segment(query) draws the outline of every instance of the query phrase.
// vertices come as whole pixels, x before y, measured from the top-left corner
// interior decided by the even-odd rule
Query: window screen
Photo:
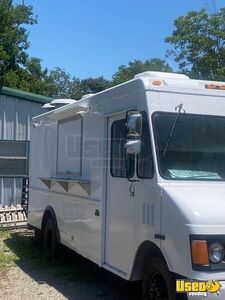
[[[0,141],[0,176],[27,176],[28,174],[28,152],[29,142],[21,141]]]
[[[58,164],[57,162],[58,170],[58,176],[65,177],[71,177],[82,176],[81,172],[82,164],[81,166],[82,158],[82,118],[71,118],[59,122],[58,127]]]
[[[138,154],[137,161],[137,174],[139,178],[144,178],[148,179],[153,177],[154,169],[153,165],[153,161],[151,145],[149,129],[148,121],[146,112],[142,112],[143,117],[142,134],[141,140],[142,144],[141,148],[141,152]]]
[[[134,173],[134,156],[132,155],[128,155],[126,156],[125,144],[126,130],[126,121],[127,120],[124,119],[116,121],[112,124],[111,133],[111,175],[114,177],[121,177],[125,178],[128,176],[129,178],[133,177]],[[129,170],[129,174],[126,174],[126,170]]]

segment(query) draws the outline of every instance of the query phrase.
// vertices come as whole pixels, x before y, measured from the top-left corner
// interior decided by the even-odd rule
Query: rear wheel
[[[34,232],[35,241],[38,246],[42,246],[42,233],[40,229],[36,228],[35,227]]]
[[[43,237],[43,241],[44,249],[48,257],[56,257],[58,248],[58,243],[56,231],[56,228],[52,218],[48,218],[44,228]]]
[[[143,300],[174,300],[176,299],[176,295],[174,282],[173,278],[166,265],[161,259],[157,258],[156,258],[152,260],[151,260],[148,268],[146,271],[145,276],[143,282]]]

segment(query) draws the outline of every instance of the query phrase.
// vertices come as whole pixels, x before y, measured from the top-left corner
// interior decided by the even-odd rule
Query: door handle
[[[95,216],[100,216],[100,212],[99,209],[96,209],[95,212]]]

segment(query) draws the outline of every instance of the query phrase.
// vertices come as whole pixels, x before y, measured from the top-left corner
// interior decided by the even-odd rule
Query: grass
[[[89,271],[85,266],[85,262],[79,258],[75,255],[69,252],[65,249],[62,249],[62,253],[58,259],[50,259],[46,257],[43,251],[37,244],[35,240],[34,235],[32,231],[23,230],[15,231],[8,231],[2,230],[0,233],[0,269],[5,270],[16,265],[26,264],[33,268],[32,270],[47,272],[54,276],[69,280],[89,281],[93,279],[95,271],[93,272],[89,265]]]
[[[94,264],[84,259],[67,249],[63,248],[58,259],[51,259],[47,258],[42,249],[37,244],[32,231],[22,230],[14,230],[10,231],[0,231],[0,279],[9,277],[8,271],[12,268],[19,268],[21,269],[32,278],[38,282],[45,282],[54,287],[58,288],[58,284],[53,282],[56,277],[61,281],[61,280],[84,283],[85,288],[89,286],[95,287],[99,287],[100,290],[120,290],[120,295],[124,294],[126,299],[141,299],[141,286],[127,284],[105,270],[101,270]],[[100,292],[99,297],[103,297],[104,293]]]
[[[12,266],[12,265],[18,257],[17,257],[15,253],[11,251],[9,247],[5,244],[5,240],[7,240],[10,236],[10,232],[8,231],[3,230],[1,231],[0,232],[0,269],[3,269]]]

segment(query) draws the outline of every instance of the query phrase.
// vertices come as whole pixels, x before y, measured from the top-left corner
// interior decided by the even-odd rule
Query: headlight
[[[209,260],[213,263],[217,263],[221,262],[224,257],[224,247],[221,243],[217,242],[213,242],[215,243],[210,244],[208,250],[209,256]]]

